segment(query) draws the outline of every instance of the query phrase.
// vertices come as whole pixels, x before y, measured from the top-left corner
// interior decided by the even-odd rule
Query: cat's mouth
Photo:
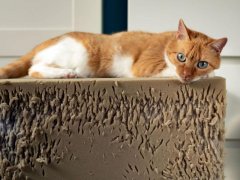
[[[188,84],[192,82],[193,80],[194,82],[194,79],[189,77],[181,77],[180,75],[176,74],[177,77],[181,83]]]
[[[187,84],[192,83],[190,82],[195,81],[193,79],[189,79],[183,78],[180,77],[179,79],[182,83]]]
[[[205,75],[203,76],[192,78],[188,78],[190,77],[186,78],[178,76],[177,76],[180,81],[185,84],[187,84],[191,83],[195,81],[197,81],[201,79],[204,79],[210,77],[209,75]]]

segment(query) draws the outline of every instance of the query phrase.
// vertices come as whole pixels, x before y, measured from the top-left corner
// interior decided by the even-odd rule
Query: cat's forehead
[[[189,58],[193,59],[197,58],[197,59],[203,56],[207,53],[209,49],[208,42],[201,41],[195,40],[191,40],[193,41],[186,41],[182,43],[181,44],[180,46],[183,52]]]

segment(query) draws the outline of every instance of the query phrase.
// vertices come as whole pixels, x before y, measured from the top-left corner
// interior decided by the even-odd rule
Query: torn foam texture
[[[59,179],[135,179],[139,180],[154,179],[224,179],[223,169],[224,123],[226,100],[225,79],[218,77],[187,84],[183,84],[173,79],[85,79],[63,80],[33,80],[29,79],[5,80],[0,80],[0,179]]]

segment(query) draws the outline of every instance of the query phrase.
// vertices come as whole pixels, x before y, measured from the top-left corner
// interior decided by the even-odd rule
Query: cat
[[[166,77],[174,76],[184,83],[189,83],[196,80],[212,76],[215,69],[218,69],[220,65],[220,54],[222,50],[227,42],[227,38],[215,39],[211,38],[204,34],[190,29],[185,25],[182,19],[179,19],[178,30],[174,32],[153,33],[143,32],[122,32],[109,35],[75,32],[71,32],[55,38],[48,40],[37,46],[31,51],[16,61],[4,67],[0,68],[0,78],[15,78],[24,76],[28,74],[31,78],[75,78],[98,77]]]

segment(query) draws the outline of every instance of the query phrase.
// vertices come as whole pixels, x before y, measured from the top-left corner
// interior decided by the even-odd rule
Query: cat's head
[[[176,35],[172,41],[170,41],[166,48],[165,54],[165,58],[168,66],[174,68],[176,72],[179,79],[183,82],[189,82],[197,80],[206,77],[214,71],[214,70],[219,68],[220,64],[220,54],[223,48],[227,42],[227,38],[215,39],[211,38],[204,34],[191,30],[185,26],[184,21],[180,19],[178,29]]]

